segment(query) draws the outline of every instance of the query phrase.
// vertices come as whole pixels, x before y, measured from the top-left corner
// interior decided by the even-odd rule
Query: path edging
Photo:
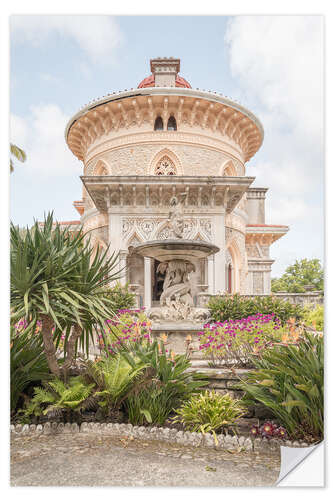
[[[131,424],[84,422],[80,426],[76,423],[66,423],[48,422],[44,424],[22,424],[10,425],[10,433],[16,437],[27,435],[73,434],[77,433],[94,434],[99,434],[107,436],[127,437],[140,438],[144,440],[163,441],[197,447],[214,448],[228,450],[241,448],[248,451],[273,451],[279,449],[281,445],[292,447],[306,447],[310,446],[308,443],[296,441],[284,441],[275,439],[269,440],[265,438],[259,438],[251,439],[250,437],[226,435],[221,434],[217,435],[218,444],[216,444],[213,435],[208,433],[204,434],[200,433],[160,427],[152,427],[134,426]]]

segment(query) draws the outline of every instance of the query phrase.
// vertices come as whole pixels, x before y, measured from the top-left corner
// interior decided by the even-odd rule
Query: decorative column
[[[208,264],[207,268],[208,274],[208,293],[211,295],[215,294],[214,293],[214,258],[213,256],[209,256],[207,259]]]
[[[213,243],[221,249],[216,253],[213,258],[214,260],[214,283],[213,292],[214,294],[221,293],[225,291],[225,214],[223,209],[223,213],[216,215],[212,217],[212,230],[213,240],[212,238]]]
[[[120,284],[123,286],[125,286],[127,281],[128,281],[127,270],[126,263],[127,265],[127,258],[128,252],[126,251],[120,251],[119,256],[119,269],[121,274],[120,279]]]
[[[122,267],[122,253],[124,250],[122,247],[122,224],[121,217],[117,214],[111,213],[109,208],[109,242],[111,251],[117,254],[119,253],[118,262],[118,271],[121,271]]]
[[[144,307],[148,309],[152,308],[151,307],[152,298],[151,289],[152,284],[151,273],[151,258],[149,257],[144,257]]]

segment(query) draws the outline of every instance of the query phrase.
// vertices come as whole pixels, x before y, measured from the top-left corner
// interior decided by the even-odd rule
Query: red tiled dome
[[[154,75],[151,75],[142,80],[138,86],[138,88],[154,87],[155,85],[155,80]],[[191,88],[191,86],[184,78],[177,75],[176,80],[176,87],[189,88]]]

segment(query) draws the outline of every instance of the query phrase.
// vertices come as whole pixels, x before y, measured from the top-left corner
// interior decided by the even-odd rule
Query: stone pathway
[[[231,451],[189,447],[173,443],[140,440],[136,438],[83,434],[69,435],[16,436],[12,438],[11,449],[11,486],[273,486],[279,475],[280,467],[280,451],[272,451],[265,453],[260,452]]]

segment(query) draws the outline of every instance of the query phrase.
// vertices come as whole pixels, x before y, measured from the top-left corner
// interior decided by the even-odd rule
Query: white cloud
[[[231,66],[232,73],[258,98],[267,111],[282,114],[291,127],[299,134],[303,134],[314,143],[321,140],[322,134],[323,60],[323,18],[319,16],[241,16],[232,19],[227,29],[226,40],[229,45]]]
[[[25,119],[16,115],[11,115],[11,141],[24,149],[27,155],[26,168],[34,175],[53,177],[60,175],[71,176],[80,174],[80,167],[82,164],[76,159],[68,148],[65,141],[64,134],[65,127],[69,119],[57,105],[53,104],[47,104],[45,105],[35,106],[31,107],[31,113],[29,118]]]
[[[17,15],[11,17],[11,34],[13,43],[29,43],[35,46],[41,46],[49,38],[57,34],[62,37],[70,37],[93,62],[101,64],[108,64],[112,61],[115,49],[119,46],[123,39],[121,31],[115,20],[112,16],[92,15],[64,15],[46,15],[42,16],[36,15]]]
[[[62,80],[59,78],[51,74],[47,73],[41,73],[40,76],[41,80],[50,84],[62,85]]]
[[[19,116],[12,114],[10,122],[10,134],[11,142],[17,145],[23,149],[27,148],[28,140],[28,127],[27,123],[24,119]]]
[[[301,220],[307,211],[308,201],[316,199],[318,203],[322,204],[321,193],[323,178],[323,21],[321,16],[241,16],[230,19],[225,37],[229,51],[231,71],[242,89],[250,107],[254,107],[265,128],[265,137],[261,152],[251,162],[247,170],[249,175],[257,176],[256,185],[270,186],[272,199],[272,216],[277,217],[280,209],[281,220],[273,222],[287,223],[291,220]],[[289,214],[288,220],[282,219]]]
[[[264,126],[265,136],[262,148],[248,165],[246,174],[256,176],[255,186],[269,187],[266,204],[266,223],[290,225],[290,232],[272,246],[271,255],[277,260],[273,267],[273,276],[277,276],[297,258],[323,257],[323,175],[324,171],[323,136],[323,19],[319,16],[238,16],[230,19],[225,37],[229,51],[231,71],[239,86],[238,92],[243,94],[242,100],[257,114]]]

